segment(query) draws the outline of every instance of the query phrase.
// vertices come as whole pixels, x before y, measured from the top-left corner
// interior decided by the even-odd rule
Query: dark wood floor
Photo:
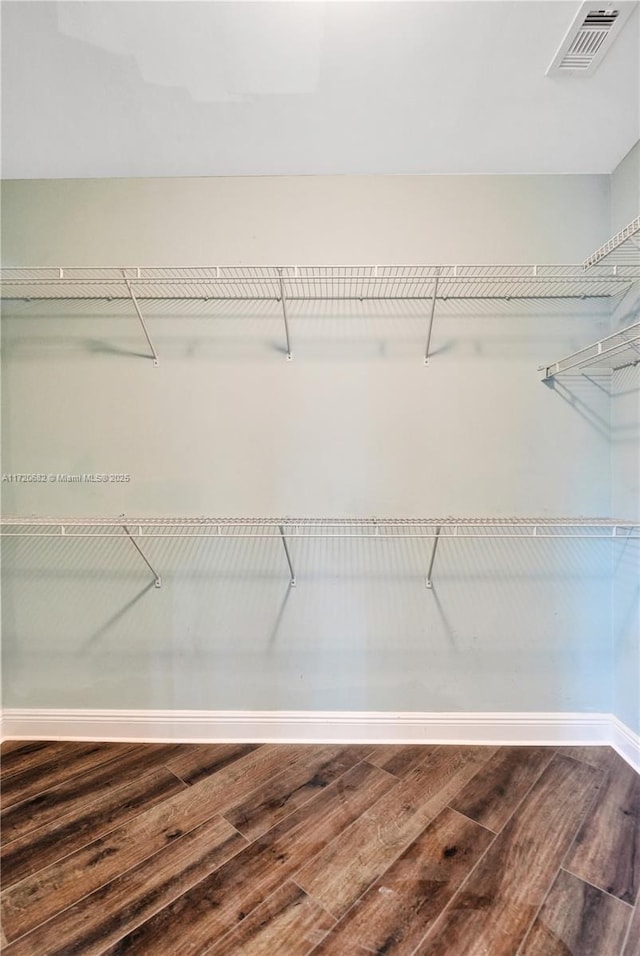
[[[369,954],[477,956],[640,956],[640,778],[609,748],[393,746],[152,745],[31,741],[2,744],[2,952],[9,956],[90,956],[191,954],[274,956],[365,956]]]

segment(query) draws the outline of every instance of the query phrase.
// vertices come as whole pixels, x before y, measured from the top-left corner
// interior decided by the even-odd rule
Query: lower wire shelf
[[[547,366],[540,366],[538,370],[542,372],[542,381],[548,381],[566,372],[587,369],[607,369],[612,371],[630,365],[640,363],[640,322],[637,322],[585,347]]]
[[[0,522],[0,534],[5,537],[72,538],[124,538],[132,544],[154,576],[156,588],[163,582],[143,551],[144,539],[195,538],[276,538],[281,541],[289,569],[291,586],[296,586],[296,578],[288,542],[297,538],[353,539],[432,539],[432,545],[425,586],[432,589],[432,574],[439,542],[444,538],[524,538],[553,539],[582,538],[619,540],[640,539],[640,521],[599,517],[509,517],[375,518],[291,518],[134,517],[66,517],[4,516]]]

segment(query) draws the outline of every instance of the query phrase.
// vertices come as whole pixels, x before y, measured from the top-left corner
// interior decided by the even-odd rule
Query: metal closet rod
[[[156,588],[161,586],[161,578],[149,561],[140,544],[141,539],[156,538],[280,538],[290,574],[290,586],[296,586],[296,576],[287,538],[359,539],[433,539],[425,586],[432,590],[432,576],[438,545],[443,538],[553,538],[640,539],[640,523],[620,519],[600,518],[469,518],[407,519],[349,518],[335,519],[301,518],[127,518],[123,515],[118,519],[100,517],[86,518],[49,518],[10,517],[1,519],[0,534],[9,537],[47,537],[51,538],[124,537],[129,539],[153,574]]]

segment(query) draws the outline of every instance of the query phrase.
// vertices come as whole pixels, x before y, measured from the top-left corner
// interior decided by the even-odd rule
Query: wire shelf
[[[475,518],[456,517],[426,518],[267,518],[212,518],[208,517],[140,518],[124,516],[118,518],[104,517],[69,518],[59,517],[2,517],[0,533],[4,536],[35,537],[121,537],[154,538],[192,537],[257,538],[274,537],[335,538],[434,538],[438,537],[475,538],[545,537],[562,538],[640,538],[640,522],[600,517],[547,518],[543,517]]]
[[[293,358],[288,309],[291,303],[322,301],[424,301],[428,319],[423,364],[429,365],[436,303],[448,300],[550,300],[605,298],[625,295],[640,279],[640,257],[636,239],[640,232],[640,217],[580,265],[335,265],[167,267],[11,267],[0,270],[2,300],[12,301],[58,301],[129,302],[137,315],[155,367],[160,361],[143,313],[147,304],[157,302],[280,302],[282,312],[287,361]],[[565,359],[545,369],[545,379],[558,373]],[[602,354],[602,342],[593,347]],[[585,360],[592,354],[587,346]],[[617,261],[602,262],[615,256]]]
[[[10,517],[1,519],[0,533],[9,538],[119,538],[130,542],[153,576],[156,589],[162,587],[162,579],[145,548],[148,539],[201,538],[280,539],[290,576],[290,587],[297,585],[293,556],[289,546],[292,541],[313,538],[340,540],[349,539],[431,539],[431,552],[425,579],[426,589],[433,590],[433,570],[439,543],[444,538],[473,538],[602,539],[627,541],[632,538],[640,539],[640,522],[602,518],[412,518],[218,518],[130,518],[122,515],[118,518],[93,517],[81,518],[62,518]]]
[[[543,380],[548,380],[569,371],[587,368],[614,370],[640,362],[640,322],[637,322],[581,349],[559,360],[548,366],[542,366],[538,369],[543,372]]]
[[[583,298],[615,296],[627,291],[632,284],[640,281],[640,264],[637,254],[635,260],[623,265],[592,265],[587,272],[581,265],[370,265],[336,266],[222,266],[191,268],[108,267],[104,268],[2,268],[2,299],[41,300],[64,299],[107,300],[130,300],[132,290],[137,300],[171,299],[280,301],[283,295],[289,301],[340,300],[395,300],[430,299],[434,294],[437,281],[437,299]]]
[[[592,254],[584,260],[583,265],[584,269],[591,269],[595,266],[605,262],[612,265],[636,265],[640,259],[640,216],[638,216],[622,230],[610,239]]]

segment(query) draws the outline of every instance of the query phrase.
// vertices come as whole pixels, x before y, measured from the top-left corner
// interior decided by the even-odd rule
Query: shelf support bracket
[[[127,527],[123,524],[123,529],[149,569],[152,573],[155,579],[155,588],[161,588],[161,578],[157,573],[150,563],[135,539]]]
[[[432,574],[437,550],[441,531],[441,526],[437,526],[435,538],[433,544],[425,585],[427,589],[433,589],[432,578]]]
[[[290,587],[296,587],[296,579],[284,531],[283,525],[279,525],[280,534],[290,572]]]
[[[424,362],[425,365],[429,365],[429,359],[431,338],[435,312],[436,300],[440,275],[440,271],[437,269],[436,274],[434,287],[431,300],[430,312],[425,351]]]
[[[292,360],[292,352],[290,342],[287,311],[287,305],[282,275],[282,269],[278,269],[280,295],[280,299],[282,307],[285,332],[287,353],[287,360]]]
[[[152,354],[154,367],[158,367],[159,363],[159,359],[149,334],[136,297],[132,288],[130,281],[126,275],[125,269],[123,271],[123,277],[145,336]]]

